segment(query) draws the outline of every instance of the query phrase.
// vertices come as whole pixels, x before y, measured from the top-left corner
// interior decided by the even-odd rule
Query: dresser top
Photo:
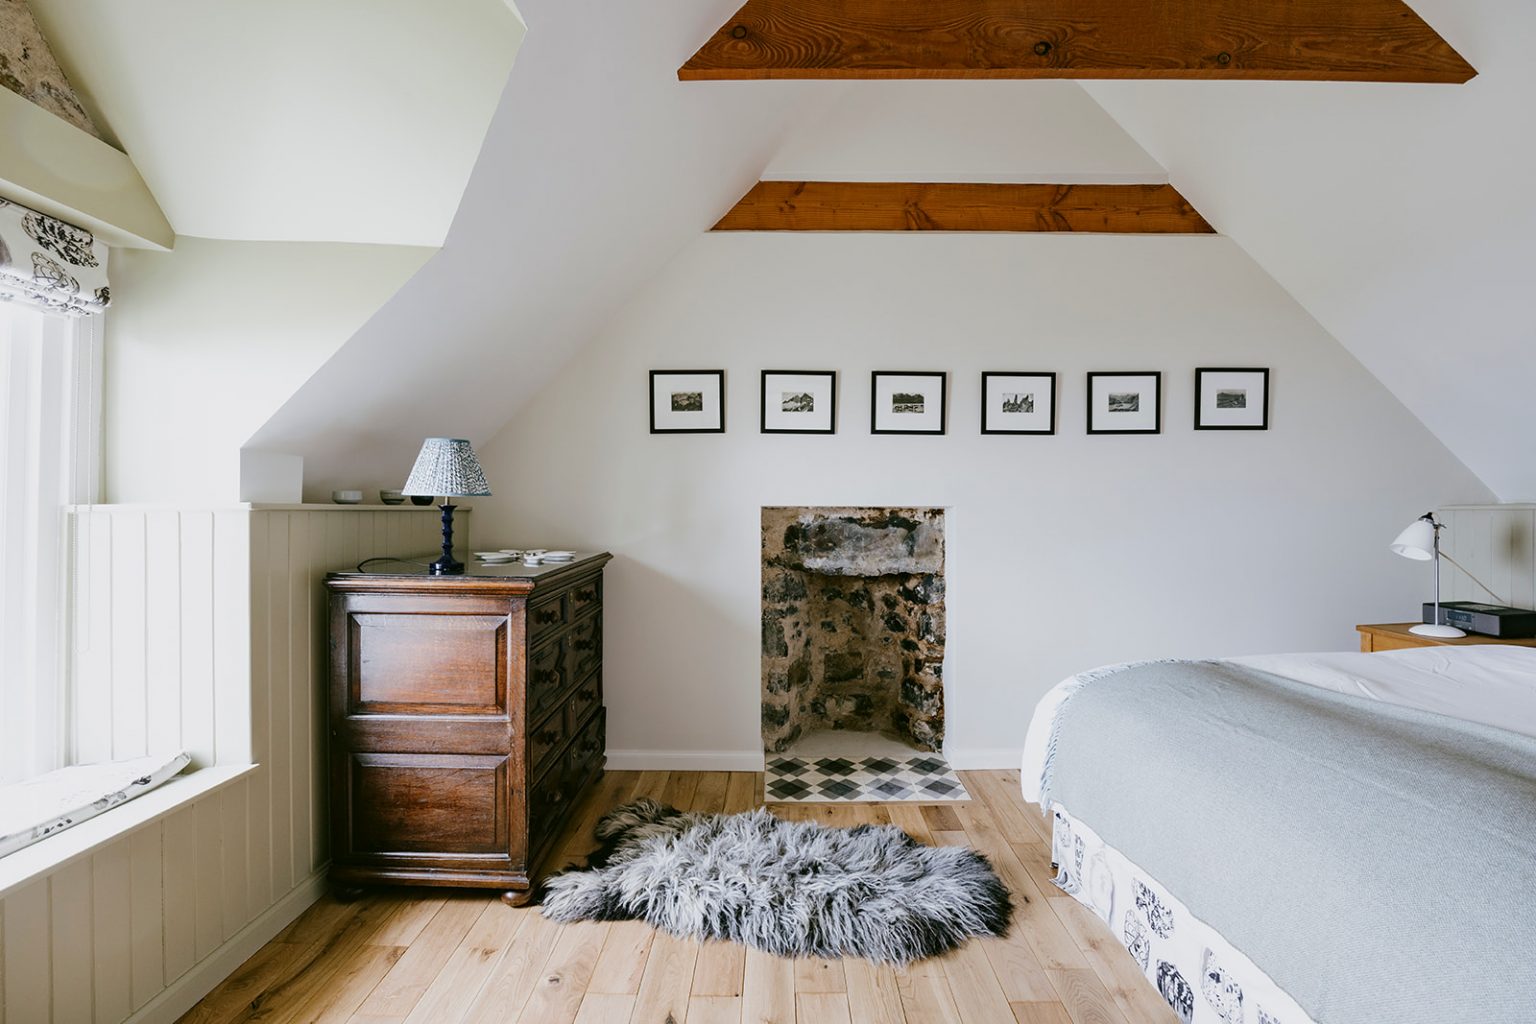
[[[470,589],[482,588],[489,584],[528,584],[528,589],[557,577],[601,568],[613,556],[606,552],[577,552],[573,561],[530,566],[518,562],[493,565],[481,564],[477,561],[467,564],[462,574],[433,576],[426,568],[435,555],[423,555],[400,561],[374,561],[372,567],[364,571],[334,572],[326,575],[328,585],[348,589],[395,582],[409,584],[414,589],[423,585],[446,588],[459,587]]]

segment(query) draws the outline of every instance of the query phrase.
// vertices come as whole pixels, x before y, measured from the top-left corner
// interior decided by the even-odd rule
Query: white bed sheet
[[[1378,653],[1347,652],[1262,655],[1228,659],[1235,663],[1318,687],[1439,713],[1536,736],[1536,649],[1501,645],[1429,647]],[[1046,757],[1052,720],[1070,691],[1094,677],[1123,666],[1112,666],[1069,677],[1046,694],[1037,706],[1026,733],[1021,779],[1025,799],[1038,803],[1040,780]]]
[[[1052,860],[1060,867],[1055,883],[1106,922],[1183,1024],[1317,1024],[1261,969],[1213,928],[1190,913],[1179,897],[1059,805],[1053,806]],[[1322,688],[1435,712],[1536,736],[1536,650],[1496,645],[1412,649],[1394,652],[1266,655],[1229,659],[1235,663]],[[1124,666],[1111,666],[1070,677],[1047,693],[1037,707],[1026,738],[1021,784],[1026,798],[1037,803],[1052,722],[1063,701],[1076,687]]]

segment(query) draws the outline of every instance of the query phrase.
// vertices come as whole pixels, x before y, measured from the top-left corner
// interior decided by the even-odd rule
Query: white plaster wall
[[[1070,672],[1124,659],[1355,647],[1355,623],[1410,618],[1425,583],[1416,565],[1390,555],[1385,546],[1408,518],[1447,501],[1486,501],[1491,493],[1232,242],[1222,237],[737,234],[701,235],[482,450],[495,498],[477,501],[477,534],[491,547],[520,543],[608,548],[617,556],[607,575],[605,657],[611,757],[627,766],[749,765],[759,750],[759,507],[770,504],[931,505],[949,508],[948,752],[962,765],[1011,766],[1035,701]],[[758,434],[758,371],[767,368],[842,370],[838,434],[800,437]],[[869,435],[869,371],[878,369],[950,371],[949,434],[940,438]],[[647,432],[647,369],[725,367],[727,434],[650,436]],[[1269,432],[1195,432],[1192,428],[1193,369],[1199,365],[1272,367],[1273,413]],[[1053,369],[1062,376],[1057,436],[979,436],[979,373]],[[1164,433],[1156,437],[1084,435],[1085,371],[1164,370]]]
[[[105,317],[104,425],[105,490],[111,502],[205,503],[239,501],[240,449],[263,422],[329,358],[436,251],[429,248],[348,244],[236,242],[180,237],[174,251],[116,250],[112,256],[113,305]],[[370,379],[361,376],[347,386],[367,391]]]

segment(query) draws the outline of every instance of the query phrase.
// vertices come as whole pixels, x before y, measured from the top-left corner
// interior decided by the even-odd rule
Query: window
[[[65,763],[65,708],[66,505],[95,502],[99,473],[100,317],[66,317],[11,303],[0,303],[0,785],[59,768]]]

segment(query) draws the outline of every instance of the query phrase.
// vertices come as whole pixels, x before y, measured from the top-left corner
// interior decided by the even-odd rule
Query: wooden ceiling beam
[[[1212,234],[1215,230],[1170,184],[1102,185],[760,181],[712,228],[716,231],[942,231]]]
[[[1463,83],[1477,71],[1402,0],[750,0],[678,70],[679,79],[903,79],[920,78],[1235,79]]]

